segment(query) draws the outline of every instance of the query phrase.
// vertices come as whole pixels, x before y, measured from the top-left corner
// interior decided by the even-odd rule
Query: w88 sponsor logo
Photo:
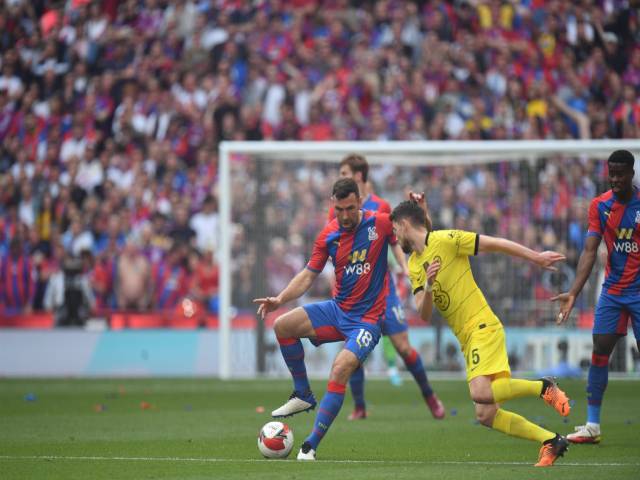
[[[616,252],[627,253],[627,254],[632,253],[636,253],[640,252],[640,248],[638,244],[639,243],[627,241],[619,241],[614,243],[614,248]]]
[[[627,253],[638,253],[640,250],[640,248],[637,242],[631,240],[632,236],[633,238],[634,229],[628,228],[620,228],[616,230],[616,235],[618,240],[614,244],[614,249],[616,252]]]
[[[368,274],[371,269],[371,265],[369,262],[365,262],[367,254],[367,249],[353,251],[349,258],[351,264],[345,267],[345,272],[347,275],[351,274],[355,274],[359,276],[364,274]]]
[[[355,274],[359,276],[364,274],[368,274],[371,269],[371,264],[367,262],[365,263],[361,263],[349,265],[345,267],[345,274]]]

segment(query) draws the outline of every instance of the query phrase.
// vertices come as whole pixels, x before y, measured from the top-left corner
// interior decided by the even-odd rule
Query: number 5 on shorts
[[[480,358],[478,350],[478,348],[474,348],[476,349],[472,349],[471,354],[471,360],[473,365],[478,365],[479,361],[480,363]]]

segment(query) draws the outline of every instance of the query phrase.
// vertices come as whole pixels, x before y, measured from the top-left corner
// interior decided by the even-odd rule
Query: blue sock
[[[411,351],[407,357],[403,359],[407,368],[412,374],[422,393],[425,398],[430,397],[433,393],[427,378],[426,372],[423,365],[422,359],[416,350],[412,348]]]
[[[361,365],[352,375],[350,379],[350,386],[356,409],[357,408],[365,409],[364,390],[364,369]]]
[[[592,354],[592,362],[588,372],[587,393],[588,406],[587,407],[587,422],[600,424],[600,414],[602,401],[608,382],[608,372],[609,356],[605,355],[600,355]]]
[[[291,373],[294,385],[294,390],[299,393],[303,394],[306,392],[310,391],[310,387],[307,375],[304,359],[304,349],[300,340],[293,338],[277,338],[283,358]]]
[[[320,403],[316,417],[312,433],[304,440],[309,443],[314,450],[315,450],[326,433],[339,412],[343,403],[346,387],[344,384],[330,381],[328,384],[327,391]]]

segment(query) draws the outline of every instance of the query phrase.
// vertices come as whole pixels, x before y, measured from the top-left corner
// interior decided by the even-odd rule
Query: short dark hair
[[[342,200],[348,197],[351,193],[355,194],[356,198],[359,198],[359,191],[357,183],[353,179],[349,178],[341,178],[334,183],[332,190],[332,196],[338,200]]]
[[[634,158],[632,154],[627,150],[616,150],[609,156],[608,161],[609,165],[613,164],[624,165],[629,167],[633,169],[634,165]]]
[[[426,213],[415,201],[406,200],[396,206],[390,216],[391,221],[398,222],[403,219],[408,219],[411,224],[416,227],[425,226],[426,218]]]
[[[362,177],[362,182],[367,182],[368,176],[369,166],[367,161],[365,157],[359,154],[355,153],[351,153],[346,156],[342,159],[340,163],[340,167],[347,165],[353,173],[360,172]]]

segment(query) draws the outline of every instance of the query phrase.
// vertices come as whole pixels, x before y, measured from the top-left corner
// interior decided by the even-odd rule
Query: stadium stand
[[[48,1],[12,0],[0,5],[0,326],[64,325],[56,306],[78,301],[78,312],[110,318],[111,328],[215,326],[218,275],[215,263],[217,144],[222,140],[346,140],[639,138],[640,130],[640,29],[638,11],[619,1],[569,2],[432,1],[428,2],[313,0],[247,2],[237,1],[86,0]],[[426,185],[436,225],[453,225],[504,235],[539,249],[549,245],[566,253],[574,266],[585,235],[584,201],[602,189],[603,163],[584,158],[569,172],[542,162],[523,172],[503,163],[489,168],[430,169],[411,182]],[[293,200],[281,205],[285,216],[269,216],[267,228],[290,219],[286,232],[299,235],[299,247],[286,265],[275,255],[267,264],[270,279],[302,267],[311,235],[325,218],[304,216],[304,204],[324,202],[326,181],[301,192],[293,175],[275,166],[269,170],[269,188],[290,192]],[[251,306],[247,279],[255,258],[241,247],[255,219],[249,202],[235,203],[234,218],[240,218],[234,244],[234,305],[241,310]],[[527,269],[515,269],[504,263],[486,295],[518,299],[543,298],[549,286]],[[397,200],[403,179],[415,174],[398,168],[372,174],[379,194]],[[257,187],[239,157],[233,165],[239,196],[250,196]],[[91,288],[57,293],[52,285],[69,277]],[[208,314],[176,313],[186,297],[197,302]],[[325,178],[331,173],[300,165],[306,174]],[[81,258],[81,269],[65,268],[67,258]],[[513,291],[530,280],[536,285],[535,292]],[[571,225],[565,238],[555,226],[559,221]],[[118,292],[140,292],[131,298]],[[479,195],[485,208],[476,208]],[[530,319],[513,319],[525,325]]]

